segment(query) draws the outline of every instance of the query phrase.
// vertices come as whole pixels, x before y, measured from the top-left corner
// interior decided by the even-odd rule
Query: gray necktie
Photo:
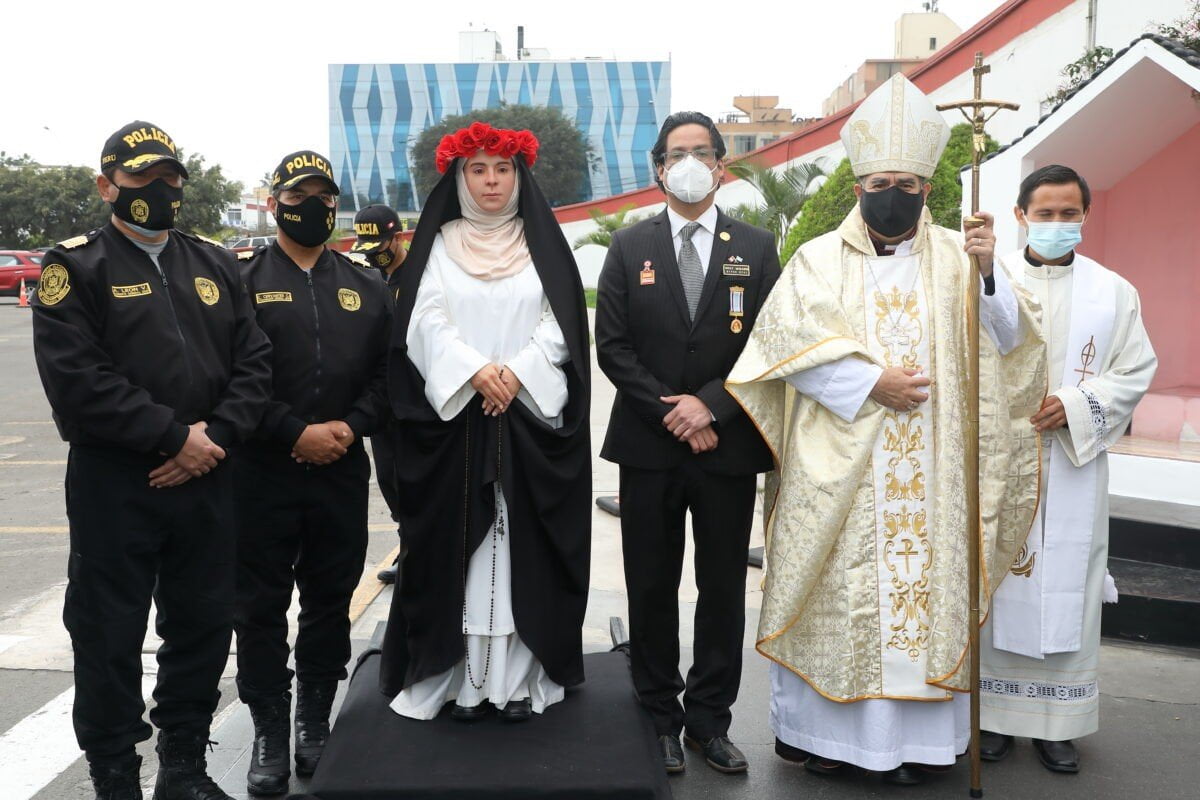
[[[701,227],[698,222],[693,221],[686,224],[681,231],[681,244],[678,261],[680,275],[685,293],[689,314],[689,319],[694,320],[700,297],[702,293],[704,281],[704,275],[700,258],[696,248],[692,241],[693,234]]]

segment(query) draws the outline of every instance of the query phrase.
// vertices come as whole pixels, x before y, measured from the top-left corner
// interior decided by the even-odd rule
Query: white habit
[[[1029,539],[994,596],[991,615],[981,637],[981,727],[992,732],[1055,741],[1074,739],[1097,731],[1099,722],[1098,665],[1102,600],[1106,593],[1109,507],[1107,449],[1127,430],[1134,408],[1153,380],[1157,360],[1143,325],[1137,291],[1126,280],[1077,252],[1070,266],[1031,265],[1020,251],[1004,259],[1009,269],[1042,303],[1051,393],[1062,401],[1069,423],[1043,437],[1041,501]]]
[[[875,566],[878,576],[884,697],[845,702],[826,699],[792,671],[772,663],[770,726],[781,741],[825,758],[843,761],[871,770],[886,771],[906,763],[949,765],[966,749],[969,733],[968,695],[953,694],[925,681],[925,638],[927,634],[928,568],[933,553],[921,531],[937,499],[923,491],[934,482],[936,430],[929,400],[910,412],[892,412],[879,435],[872,461],[882,518],[903,520],[900,534],[877,528]],[[920,259],[911,253],[913,240],[902,242],[891,256],[867,257],[863,268],[864,306],[876,321],[867,340],[872,356],[885,366],[915,368],[932,380],[937,380],[931,356],[929,294],[919,275]],[[853,356],[789,375],[786,382],[849,422],[857,416],[883,368]],[[982,328],[1004,355],[1013,350],[1023,338],[1014,289],[1002,269],[997,268],[995,294],[980,296]],[[905,458],[895,459],[895,439],[907,441]],[[909,612],[898,614],[894,601],[898,587]],[[913,491],[888,491],[898,484]]]
[[[569,358],[567,346],[532,263],[508,277],[485,281],[471,276],[450,259],[440,233],[435,240],[419,287],[407,334],[408,355],[426,382],[426,398],[444,421],[455,418],[476,394],[469,381],[479,369],[490,363],[506,365],[523,384],[517,399],[552,426],[561,425],[561,413],[567,401],[567,379],[561,367]],[[497,517],[483,541],[469,560],[463,623],[467,657],[446,673],[429,677],[398,693],[390,707],[403,716],[432,720],[449,700],[468,707],[487,701],[502,709],[508,701],[530,698],[535,713],[564,698],[564,688],[552,681],[516,631],[511,602],[511,569],[507,509],[500,486],[496,486]]]

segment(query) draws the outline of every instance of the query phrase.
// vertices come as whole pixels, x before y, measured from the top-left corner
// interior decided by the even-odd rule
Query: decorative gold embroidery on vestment
[[[1011,568],[1011,572],[1016,575],[1028,578],[1031,577],[1036,561],[1037,553],[1029,554],[1027,545],[1022,545],[1018,552]]]

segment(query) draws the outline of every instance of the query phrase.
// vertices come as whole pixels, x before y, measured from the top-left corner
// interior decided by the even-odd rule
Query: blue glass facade
[[[354,208],[380,201],[404,210],[417,210],[418,202],[408,161],[409,151],[421,131],[449,116],[508,103],[557,107],[574,120],[591,143],[597,162],[590,176],[592,200],[647,186],[653,182],[649,151],[670,108],[670,62],[578,61],[523,61],[429,64],[330,64],[329,83],[330,152],[337,178],[347,200],[353,198]]]

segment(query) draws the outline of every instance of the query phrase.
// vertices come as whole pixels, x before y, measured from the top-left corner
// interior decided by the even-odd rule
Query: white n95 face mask
[[[700,202],[717,187],[712,175],[717,167],[709,168],[689,153],[684,159],[667,170],[664,182],[667,190],[681,201],[688,204]]]

